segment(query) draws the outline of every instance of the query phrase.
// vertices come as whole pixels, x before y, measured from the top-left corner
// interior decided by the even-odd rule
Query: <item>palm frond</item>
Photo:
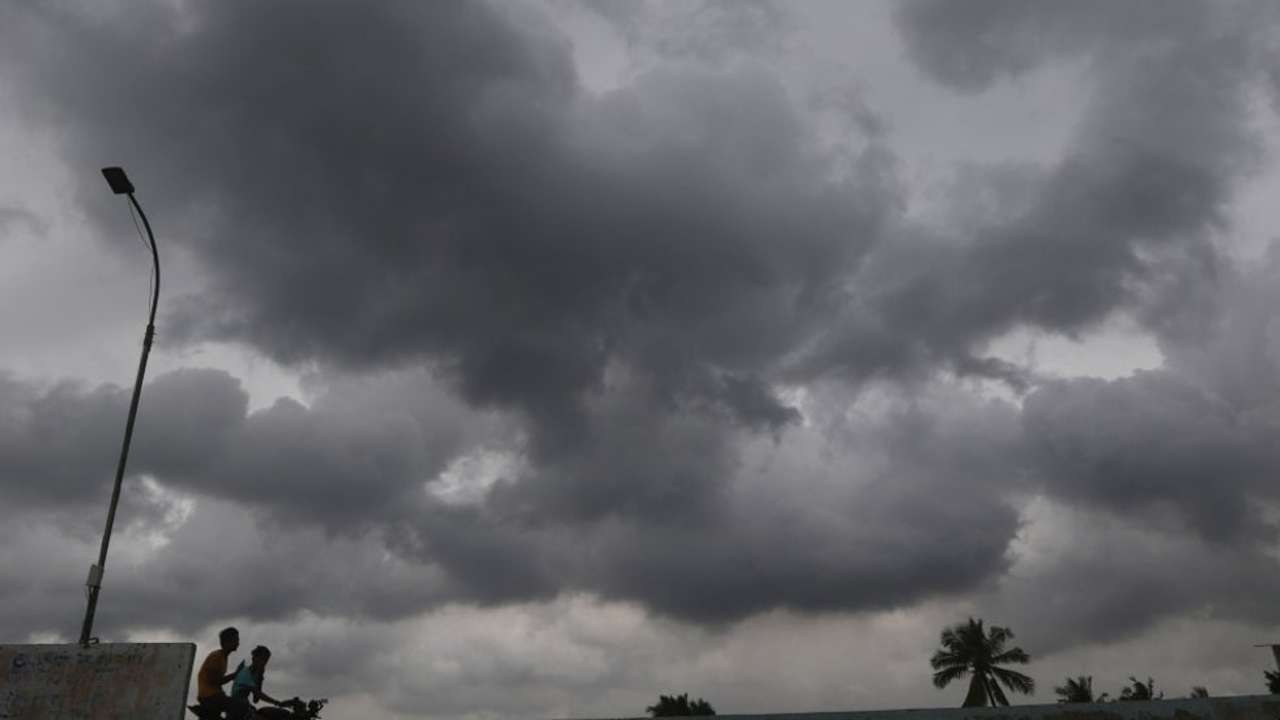
[[[987,683],[988,691],[992,701],[991,706],[1007,706],[1010,704],[1007,698],[999,686],[995,679],[988,678]]]
[[[931,666],[936,670],[948,667],[953,667],[960,666],[967,667],[969,663],[967,659],[954,652],[940,650],[935,652],[930,661]]]
[[[1026,664],[1030,662],[1030,657],[1021,647],[1015,647],[995,655],[991,659],[992,664],[1007,664],[1011,663]]]
[[[990,671],[993,676],[1012,691],[1024,694],[1033,694],[1035,689],[1035,682],[1033,678],[1019,672],[1003,668],[993,667]]]
[[[994,626],[989,630],[986,640],[986,644],[989,652],[993,655],[997,655],[1001,653],[1008,641],[1012,640],[1014,636],[1012,632],[1009,628]]]
[[[1095,701],[1092,689],[1092,676],[1082,676],[1074,678],[1068,677],[1064,685],[1055,687],[1054,691],[1059,697],[1058,703],[1090,703]]]
[[[964,666],[957,666],[943,669],[933,675],[933,684],[939,688],[944,688],[952,681],[965,677],[969,674],[969,669]]]

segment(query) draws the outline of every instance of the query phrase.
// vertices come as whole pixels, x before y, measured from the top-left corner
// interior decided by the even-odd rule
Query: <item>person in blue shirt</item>
[[[232,686],[231,697],[248,702],[251,696],[254,704],[265,701],[278,707],[284,704],[263,692],[263,685],[265,677],[265,668],[271,656],[270,650],[266,647],[261,645],[254,648],[251,653],[251,661],[248,666],[242,662],[235,675]]]

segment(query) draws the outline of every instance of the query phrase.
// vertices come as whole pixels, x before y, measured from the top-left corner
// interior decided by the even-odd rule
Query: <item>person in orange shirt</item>
[[[228,720],[244,720],[252,715],[254,710],[251,704],[245,700],[226,696],[221,686],[233,680],[236,673],[228,673],[227,668],[229,655],[239,648],[239,634],[237,628],[229,627],[219,633],[220,648],[210,652],[202,664],[197,675],[197,702],[200,709],[196,713],[204,717],[206,712],[215,717],[224,711]]]

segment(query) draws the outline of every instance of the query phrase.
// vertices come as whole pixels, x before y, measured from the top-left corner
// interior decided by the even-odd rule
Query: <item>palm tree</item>
[[[652,706],[646,707],[645,711],[653,717],[710,716],[717,715],[714,709],[706,699],[699,698],[691,702],[688,698],[688,693],[677,695],[660,695],[658,703]]]
[[[954,680],[970,676],[970,685],[962,707],[1006,706],[1010,703],[1000,687],[1001,683],[1011,691],[1027,694],[1034,693],[1034,681],[1030,676],[998,666],[1012,663],[1025,664],[1031,659],[1020,647],[1006,648],[1006,643],[1014,638],[1013,632],[1007,628],[992,626],[988,632],[984,630],[983,621],[970,618],[967,623],[961,623],[942,631],[940,639],[942,648],[935,652],[930,661],[934,670],[933,681],[936,687],[944,688]]]
[[[1067,678],[1065,684],[1054,688],[1055,693],[1059,696],[1058,703],[1091,703],[1104,701],[1107,696],[1106,692],[1100,697],[1094,697],[1092,686],[1092,676],[1082,676],[1075,678]]]
[[[1157,697],[1154,693],[1154,681],[1150,676],[1145,684],[1138,680],[1134,677],[1130,675],[1129,680],[1131,684],[1127,687],[1123,688],[1119,699],[1123,701],[1145,701],[1163,699],[1163,691]]]

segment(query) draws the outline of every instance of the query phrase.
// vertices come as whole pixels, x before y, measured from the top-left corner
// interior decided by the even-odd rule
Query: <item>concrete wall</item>
[[[82,647],[78,645],[0,645],[0,720],[182,720],[196,646],[189,643],[112,643]]]
[[[845,712],[765,714],[745,715],[718,715],[715,720],[1024,720],[1280,720],[1280,695],[1256,695],[1211,698],[1081,704],[1020,705],[1001,708],[948,708]]]

